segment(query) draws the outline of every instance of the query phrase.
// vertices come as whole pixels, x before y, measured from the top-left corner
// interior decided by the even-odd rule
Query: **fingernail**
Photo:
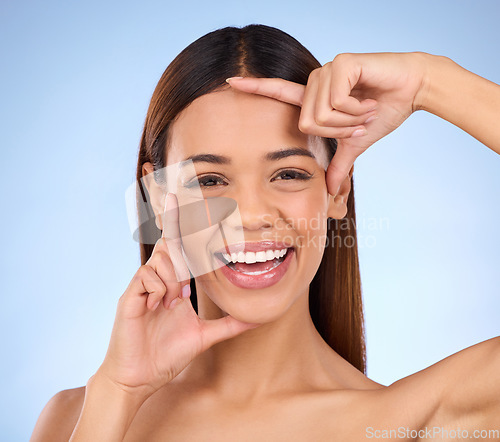
[[[190,285],[188,284],[189,285],[185,285],[182,289],[182,297],[184,298],[188,298],[190,295],[191,294]]]
[[[353,132],[352,137],[358,137],[363,136],[367,134],[367,130],[363,128],[364,129],[357,129],[357,130]]]
[[[160,303],[160,301],[158,301],[158,302],[154,304],[152,310],[156,310],[156,309]]]
[[[236,80],[244,78],[245,77],[238,76],[240,77],[236,76],[238,77],[230,77],[225,80],[228,84],[230,81],[231,80]]]
[[[365,124],[375,120],[378,118],[378,115],[373,115],[367,119],[364,123]]]
[[[174,308],[180,301],[181,299],[178,297],[177,297],[170,303],[169,308],[170,309]]]

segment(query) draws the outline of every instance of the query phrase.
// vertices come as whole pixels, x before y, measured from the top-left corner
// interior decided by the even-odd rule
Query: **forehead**
[[[315,143],[312,137],[301,132],[298,128],[298,123],[300,112],[299,107],[264,96],[242,92],[229,87],[222,90],[203,95],[195,100],[179,114],[176,120],[171,127],[167,164],[180,161],[189,156],[199,152],[210,152],[234,155],[240,152],[262,152],[275,149],[284,146],[299,146],[311,149]]]

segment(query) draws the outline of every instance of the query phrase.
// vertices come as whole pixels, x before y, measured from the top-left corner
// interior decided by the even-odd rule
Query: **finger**
[[[365,123],[367,119],[376,114],[376,109],[360,115],[352,115],[332,108],[331,99],[331,80],[331,69],[329,68],[330,64],[328,64],[319,71],[319,75],[314,112],[314,119],[317,125],[329,127],[344,127],[361,125]]]
[[[358,155],[339,142],[335,154],[326,171],[326,179],[328,192],[333,196],[337,195],[342,183],[348,175]]]
[[[165,285],[157,273],[149,266],[143,265],[137,271],[126,290],[120,299],[121,302],[126,302],[126,315],[129,317],[144,313],[144,307],[153,310],[157,302],[163,298],[167,290]],[[146,298],[144,295],[148,295]]]
[[[364,135],[366,133],[366,129],[362,126],[334,127],[326,127],[318,125],[315,120],[315,108],[319,85],[319,71],[315,70],[310,74],[304,96],[302,108],[300,113],[298,126],[300,131],[307,134],[330,138],[348,138],[352,136],[356,130],[362,130]]]
[[[302,132],[309,131],[313,128],[317,127],[315,119],[315,102],[317,94],[318,88],[318,78],[319,72],[316,70],[309,75],[307,85],[304,94],[302,106],[300,113],[298,125],[299,128]]]
[[[303,95],[306,87],[304,85],[279,78],[266,78],[244,77],[240,79],[227,79],[226,81],[234,88],[241,91],[265,96],[297,106],[302,106]]]
[[[203,347],[203,352],[213,345],[224,340],[234,337],[246,331],[260,326],[262,324],[253,324],[240,321],[228,315],[224,317],[212,320],[204,320],[202,323]]]
[[[189,283],[190,277],[190,273],[184,258],[182,251],[181,234],[179,224],[179,212],[178,203],[176,195],[172,193],[168,193],[165,200],[165,206],[164,210],[162,238],[167,246],[169,255],[175,270],[176,277],[176,281]],[[186,285],[184,283],[180,285]]]
[[[376,100],[368,99],[360,101],[351,95],[351,91],[359,81],[362,73],[361,65],[359,62],[359,58],[355,60],[347,54],[339,54],[331,63],[331,68],[330,104],[333,108],[352,115],[363,115],[377,106]]]
[[[162,249],[158,249],[151,257],[145,265],[152,268],[162,281],[166,287],[166,291],[162,297],[158,297],[153,294],[148,295],[152,298],[151,303],[154,305],[163,298],[163,305],[168,309],[174,299],[179,297],[181,293],[181,283],[177,281],[175,270],[169,254],[164,248]]]

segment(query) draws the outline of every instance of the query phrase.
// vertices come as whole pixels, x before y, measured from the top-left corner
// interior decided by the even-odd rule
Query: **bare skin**
[[[229,398],[222,398],[207,387],[184,381],[174,380],[147,400],[139,410],[123,441],[162,440],[253,441],[258,434],[263,440],[289,441],[364,440],[378,430],[423,431],[437,429],[442,432],[460,429],[471,435],[478,429],[494,430],[499,428],[498,406],[488,389],[489,383],[498,378],[498,356],[491,358],[492,353],[498,355],[500,342],[495,338],[465,349],[423,370],[385,387],[370,380],[339,390],[333,384],[307,388],[298,393],[283,394],[237,403]],[[79,417],[85,394],[85,387],[63,391],[66,413],[58,425],[59,441],[68,440]],[[414,439],[401,437],[397,440],[430,440],[430,436]],[[483,380],[471,379],[470,372],[477,373]],[[478,406],[477,412],[471,413],[468,407],[472,404]],[[492,432],[490,440],[499,440]]]
[[[494,338],[463,350],[421,371],[387,386],[376,383],[353,367],[328,346],[317,332],[310,318],[308,306],[308,285],[321,261],[322,247],[306,246],[299,248],[289,271],[277,285],[251,293],[234,286],[216,269],[209,279],[202,275],[196,279],[200,319],[209,320],[231,317],[240,324],[259,323],[257,327],[218,342],[196,356],[174,377],[143,400],[132,419],[123,441],[159,440],[261,440],[286,441],[364,440],[385,430],[402,431],[433,429],[468,431],[469,437],[476,430],[500,430],[500,338]],[[276,79],[244,79],[240,84],[200,97],[180,115],[173,128],[174,137],[166,158],[170,165],[195,154],[209,152],[231,157],[231,165],[200,164],[197,168],[199,175],[220,176],[228,185],[206,189],[206,196],[230,196],[239,202],[246,241],[258,241],[266,230],[277,230],[282,219],[342,218],[345,214],[353,162],[363,151],[398,126],[416,109],[425,109],[447,119],[498,152],[500,135],[494,121],[500,110],[500,87],[477,76],[442,58],[418,54],[407,56],[363,54],[337,60],[313,74],[307,87]],[[276,163],[263,163],[261,155],[285,145],[303,146],[316,153],[314,139],[316,135],[339,138],[339,151],[325,173],[322,163],[305,157],[289,157]],[[55,405],[60,416],[64,410],[64,430],[59,427],[61,440],[68,440],[80,416],[87,387],[60,392]],[[352,93],[362,102],[338,99],[335,95],[343,86],[333,82],[328,74],[352,62],[362,64],[371,77],[360,80],[360,88]],[[382,66],[391,66],[391,74],[396,76],[399,65],[404,78],[399,89],[395,77],[386,83],[396,90],[374,90],[369,83],[363,93],[363,81],[378,84],[377,74],[386,79]],[[304,169],[314,177],[306,182],[272,181],[282,169]],[[292,239],[320,236],[324,231],[306,225],[298,224],[290,233]],[[175,307],[180,313],[187,312],[189,300],[183,299]],[[323,108],[332,96],[336,105],[329,115]],[[431,436],[403,437],[399,434],[398,440],[425,440]],[[351,137],[360,126],[368,132],[362,137]],[[480,107],[477,103],[482,93],[489,98]],[[458,87],[462,103],[456,104]],[[160,213],[161,203],[158,199],[155,210]],[[145,164],[144,173],[149,172],[151,165]],[[363,124],[371,116],[377,120]],[[500,433],[489,439],[500,440]]]

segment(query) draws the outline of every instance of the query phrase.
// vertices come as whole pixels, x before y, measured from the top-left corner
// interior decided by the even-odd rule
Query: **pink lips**
[[[258,275],[251,275],[242,273],[232,269],[226,265],[219,268],[226,278],[233,284],[238,287],[246,289],[262,289],[273,285],[280,281],[287,271],[294,255],[294,248],[289,248],[285,257],[285,258],[281,264],[269,271]],[[271,242],[269,243],[273,245],[262,249],[263,243],[261,242],[259,243],[243,243],[239,245],[245,247],[244,251],[260,251],[270,249],[278,249],[288,248],[283,243]],[[232,253],[236,253],[232,246],[228,246]],[[216,254],[215,257],[222,262]],[[255,244],[259,245],[258,249]]]

